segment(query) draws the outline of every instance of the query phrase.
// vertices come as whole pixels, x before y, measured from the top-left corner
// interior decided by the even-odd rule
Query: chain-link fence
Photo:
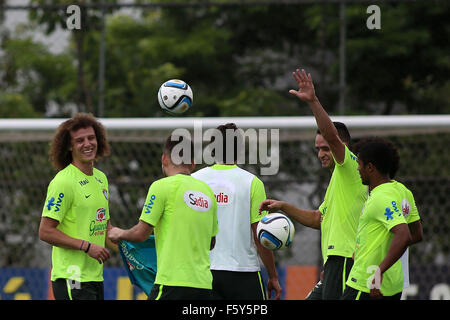
[[[430,299],[434,287],[444,284],[434,296],[448,298],[448,269],[450,261],[448,223],[450,176],[447,147],[450,143],[450,135],[448,128],[430,129],[419,131],[410,129],[405,132],[366,130],[362,131],[352,130],[354,139],[371,134],[381,134],[393,140],[400,148],[401,164],[397,178],[410,188],[414,194],[424,228],[424,241],[410,248],[411,281],[413,290],[418,288],[416,293],[409,291],[409,298]],[[48,160],[49,143],[54,131],[0,131],[0,153],[2,159],[0,169],[0,266],[20,268],[49,268],[51,263],[51,246],[38,240],[38,229],[48,183],[55,174]],[[112,155],[96,165],[108,175],[110,190],[110,211],[113,224],[122,227],[131,227],[137,222],[150,184],[162,176],[160,160],[162,143],[170,131],[134,130],[109,130],[109,139],[112,149]],[[268,197],[282,199],[306,209],[317,208],[322,200],[331,174],[320,167],[314,146],[314,130],[281,129],[280,133],[279,152],[279,172],[275,175],[260,177],[265,184]],[[296,224],[296,235],[291,250],[276,252],[278,268],[294,266],[321,266],[320,232]],[[114,254],[105,267],[122,267],[120,256]],[[259,165],[243,166],[259,175]],[[288,273],[285,280],[286,285],[294,283]]]

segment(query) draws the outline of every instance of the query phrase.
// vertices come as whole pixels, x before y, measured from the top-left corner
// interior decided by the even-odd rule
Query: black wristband
[[[85,242],[86,241],[82,240],[79,250],[82,250],[83,246]]]
[[[91,244],[92,243],[88,242],[88,245],[85,251],[85,253],[89,253],[88,252],[90,248]]]

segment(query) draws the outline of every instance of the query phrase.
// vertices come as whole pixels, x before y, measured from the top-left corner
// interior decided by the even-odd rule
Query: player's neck
[[[375,176],[377,177],[372,178],[369,184],[369,192],[370,192],[377,187],[382,184],[391,182],[391,180],[389,177],[379,176]]]
[[[191,173],[191,172],[188,168],[181,166],[171,166],[164,168],[164,170],[163,170],[166,176],[173,176],[179,174],[190,175]]]
[[[93,161],[89,162],[85,162],[73,161],[72,164],[85,174],[89,176],[92,176],[93,174],[94,163]]]
[[[191,173],[187,171],[173,171],[172,173],[167,176],[169,176],[178,175],[176,174],[189,175],[187,176],[191,175]]]

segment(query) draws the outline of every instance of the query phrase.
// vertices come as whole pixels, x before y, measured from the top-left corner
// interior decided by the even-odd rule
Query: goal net
[[[147,119],[99,119],[106,127],[111,148],[111,156],[98,162],[96,166],[108,176],[110,191],[110,216],[113,224],[125,228],[133,226],[138,220],[150,183],[162,177],[160,162],[163,142],[172,131],[183,128],[193,136],[194,142],[201,138],[198,169],[208,164],[204,148],[209,129],[232,121],[247,134],[246,157],[242,167],[258,175],[265,184],[267,197],[287,201],[301,208],[317,209],[323,199],[331,173],[320,167],[314,144],[316,125],[314,117],[280,117],[276,118],[169,118]],[[389,138],[399,147],[401,162],[397,178],[413,192],[421,216],[424,232],[424,240],[410,248],[410,273],[411,287],[404,291],[407,299],[450,299],[449,280],[449,230],[448,213],[450,209],[450,172],[448,147],[450,143],[450,116],[422,116],[408,116],[332,117],[333,121],[346,122],[354,141],[365,136],[377,135]],[[49,143],[57,127],[64,119],[9,119],[0,121],[0,262],[0,292],[2,298],[15,298],[14,293],[27,292],[30,299],[46,299],[33,291],[35,286],[46,286],[47,282],[20,288],[5,290],[13,276],[28,279],[26,275],[36,269],[48,270],[51,265],[51,247],[38,239],[38,229],[48,184],[56,173],[51,167],[48,157]],[[276,252],[276,262],[282,277],[285,299],[302,299],[317,279],[322,264],[320,250],[320,232],[296,224],[296,234],[291,249]],[[104,268],[123,268],[119,255],[114,253]],[[303,277],[304,270],[314,270]],[[105,297],[109,288],[105,281]],[[17,275],[17,268],[25,273]]]

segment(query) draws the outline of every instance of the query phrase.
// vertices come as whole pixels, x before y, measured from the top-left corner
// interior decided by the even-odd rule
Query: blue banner
[[[49,269],[45,268],[0,268],[0,300],[38,300],[47,299],[49,273]]]
[[[52,295],[50,288],[50,270],[47,268],[0,268],[0,300],[44,300],[51,299]],[[411,266],[411,284],[410,288],[404,290],[405,299],[411,299],[430,300],[437,299],[450,300],[450,275],[448,265],[429,265],[417,265]],[[147,295],[139,288],[131,283],[127,270],[123,267],[104,267],[104,291],[106,300],[139,300],[147,299]],[[288,282],[286,268],[277,268],[280,283],[283,288],[282,300],[285,296],[285,291]],[[262,274],[264,283],[267,284],[267,273],[263,269]]]

